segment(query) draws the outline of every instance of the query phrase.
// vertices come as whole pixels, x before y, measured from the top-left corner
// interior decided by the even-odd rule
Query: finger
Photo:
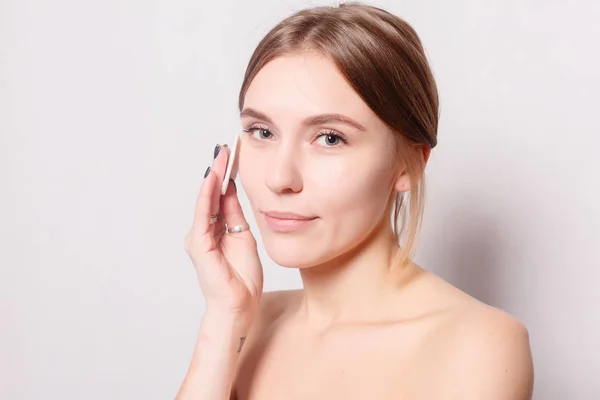
[[[223,178],[219,179],[219,173],[222,177],[223,173],[218,171],[223,169],[221,165],[223,161],[219,160],[220,153],[213,161],[212,165],[208,168],[197,199],[194,212],[193,228],[197,233],[204,234],[209,232],[211,228],[211,215],[217,214],[219,209],[219,196],[215,196],[215,192],[221,189],[216,187]]]
[[[237,193],[237,188],[233,180],[230,180],[226,193],[223,197],[222,202],[222,214],[226,225],[231,228],[237,225],[243,225],[247,223],[246,219],[241,206],[239,200]],[[236,235],[240,235],[237,232]],[[243,233],[249,231],[244,231]]]
[[[197,198],[194,210],[194,215],[192,228],[203,235],[208,232],[210,228],[210,219],[212,204],[212,195],[215,189],[215,183],[216,177],[212,171],[213,170],[207,170],[207,174],[200,188],[200,191]]]
[[[211,207],[210,211],[211,215],[215,215],[219,214],[220,209],[221,187],[225,173],[225,172],[230,151],[228,147],[221,147],[219,152],[216,158],[214,159],[212,168],[211,173],[214,173],[215,177],[214,187],[211,196]]]

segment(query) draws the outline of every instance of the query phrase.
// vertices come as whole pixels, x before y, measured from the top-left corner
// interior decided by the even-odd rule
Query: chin
[[[299,268],[297,269],[307,268],[320,263],[322,259],[319,249],[315,244],[305,243],[297,238],[292,237],[282,238],[273,237],[269,238],[263,236],[263,243],[268,256],[277,264],[283,267],[290,268]]]
[[[278,240],[264,242],[265,249],[269,257],[277,264],[283,267],[290,268],[304,268],[309,267],[314,264],[314,249],[312,252],[309,247],[294,245],[290,242],[289,245],[284,245]]]
[[[263,237],[263,241],[264,247],[269,257],[277,264],[283,267],[301,269],[322,265],[335,258],[337,254],[333,250],[330,246],[323,246],[323,241],[315,237],[310,241],[291,236],[283,237]]]

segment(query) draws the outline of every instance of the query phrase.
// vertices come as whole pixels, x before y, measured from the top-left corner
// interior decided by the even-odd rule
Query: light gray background
[[[239,130],[236,101],[245,66],[257,42],[275,23],[299,8],[337,2],[276,1],[122,0],[84,1],[0,0],[0,399],[172,399],[185,375],[204,305],[193,268],[182,246],[191,221],[194,201],[216,142],[229,142]],[[536,399],[600,399],[600,290],[600,209],[596,202],[600,189],[600,133],[597,127],[600,62],[598,52],[600,8],[598,2],[533,0],[389,1],[370,2],[409,20],[422,38],[439,85],[442,106],[439,140],[428,167],[429,196],[418,262],[477,297],[518,317],[529,327],[536,369]],[[277,267],[263,253],[266,290],[301,287],[297,271]]]

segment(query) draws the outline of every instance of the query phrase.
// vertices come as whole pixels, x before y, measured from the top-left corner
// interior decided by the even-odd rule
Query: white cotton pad
[[[221,195],[225,195],[228,185],[230,179],[234,181],[237,176],[238,168],[238,155],[239,151],[240,135],[237,135],[233,142],[228,160],[227,166],[224,177],[221,190]]]

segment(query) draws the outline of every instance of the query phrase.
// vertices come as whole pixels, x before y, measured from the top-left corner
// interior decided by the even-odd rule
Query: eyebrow
[[[363,125],[344,115],[336,113],[328,113],[326,114],[321,114],[308,117],[302,121],[302,125],[307,126],[313,126],[335,122],[348,125],[362,131],[366,131],[366,129]],[[240,114],[240,118],[245,117],[253,117],[264,121],[270,124],[274,125],[273,121],[264,113],[249,107],[242,110]]]

